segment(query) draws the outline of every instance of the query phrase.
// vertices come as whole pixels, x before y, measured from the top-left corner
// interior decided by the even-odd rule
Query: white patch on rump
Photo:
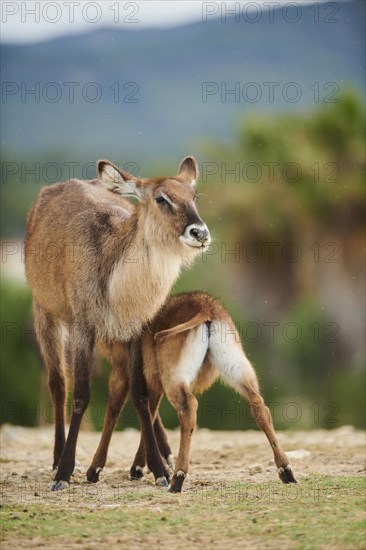
[[[241,344],[239,335],[234,326],[229,325],[226,320],[217,320],[211,324],[210,330],[209,349],[214,364],[224,381],[234,388],[245,381],[251,379],[255,375],[254,370],[245,354]]]
[[[204,360],[208,347],[208,328],[206,324],[203,324],[189,331],[183,348],[182,349],[176,365],[175,373],[176,381],[185,383],[190,387],[191,387],[196,378]]]

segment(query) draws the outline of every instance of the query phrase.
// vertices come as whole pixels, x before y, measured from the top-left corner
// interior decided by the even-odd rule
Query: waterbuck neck
[[[144,324],[152,319],[163,304],[167,295],[179,274],[182,263],[182,257],[178,254],[163,249],[158,246],[154,247],[151,242],[147,243],[143,235],[137,232],[126,249],[124,254],[116,263],[110,277],[109,292],[109,300],[112,318],[108,324],[110,328],[110,338],[114,339],[115,330],[118,325],[119,339],[126,340],[140,333]],[[111,324],[116,325],[112,328]]]

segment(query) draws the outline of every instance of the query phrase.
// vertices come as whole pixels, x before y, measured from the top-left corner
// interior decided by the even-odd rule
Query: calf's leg
[[[129,390],[129,383],[127,369],[127,356],[123,347],[115,345],[112,353],[109,358],[111,363],[112,368],[109,380],[109,392],[103,430],[100,442],[86,475],[88,482],[95,482],[99,481],[99,475],[105,465],[111,438],[122,409],[126,401]]]
[[[162,396],[152,395],[149,392],[150,411],[153,419],[155,418],[153,425],[155,436],[160,453],[170,467],[174,470],[174,463],[172,453],[162,421],[157,410]],[[143,477],[143,469],[146,464],[146,454],[144,442],[141,435],[140,443],[130,470],[130,479],[139,479]]]
[[[272,448],[280,479],[285,483],[296,483],[296,481],[287,457],[282,448],[277,438],[273,425],[272,417],[269,410],[260,394],[257,378],[254,370],[246,356],[242,348],[239,337],[233,325],[226,321],[216,321],[212,325],[209,347],[211,357],[214,364],[225,382],[235,389],[249,402],[252,413],[258,425],[264,432]]]
[[[192,436],[196,425],[196,418],[198,403],[196,398],[192,393],[186,384],[182,383],[174,387],[170,387],[166,388],[166,393],[170,402],[177,412],[180,424],[180,443],[178,455],[174,473],[169,489],[170,492],[181,492],[183,483],[189,471],[189,459]]]
[[[287,457],[282,447],[277,438],[273,425],[272,417],[268,407],[266,406],[262,397],[259,392],[258,386],[256,381],[244,381],[240,392],[246,399],[250,405],[253,416],[257,424],[264,432],[271,446],[274,455],[274,459],[278,470],[279,477],[283,483],[297,483]]]
[[[130,378],[131,396],[137,412],[141,428],[142,437],[145,447],[147,465],[154,475],[157,485],[167,486],[169,481],[169,474],[164,465],[159,450],[153,426],[153,421],[150,408],[148,394],[148,390],[143,369],[141,346],[140,340],[133,340],[131,343],[129,356],[130,360]]]

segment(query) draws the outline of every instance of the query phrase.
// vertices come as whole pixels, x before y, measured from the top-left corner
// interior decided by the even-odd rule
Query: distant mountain
[[[226,23],[216,20],[169,29],[132,31],[105,29],[78,36],[70,36],[32,45],[3,45],[2,52],[3,103],[2,108],[3,146],[12,158],[41,159],[48,155],[57,160],[95,159],[104,156],[114,159],[147,162],[178,157],[195,150],[196,144],[209,139],[230,140],[238,116],[256,112],[272,113],[307,109],[313,105],[319,91],[319,102],[336,96],[336,87],[329,83],[336,83],[340,89],[348,84],[364,92],[364,32],[365,2],[331,3],[335,12],[320,5],[319,22],[315,22],[316,12],[308,6],[302,6],[300,19],[294,8],[287,8],[286,19],[281,9],[274,12],[274,22],[270,22],[268,13],[264,12],[259,22],[253,23],[228,17]],[[40,87],[39,103],[30,95],[21,98],[21,87]],[[239,82],[241,98],[230,95],[220,97],[220,84],[229,91]],[[204,82],[215,83],[208,89],[216,93],[202,100],[202,86]],[[75,83],[75,102],[68,101],[71,85],[64,82]],[[269,101],[270,82],[275,83],[273,101]],[[101,89],[102,97],[96,102],[90,102]],[[82,99],[82,88],[89,101]],[[301,99],[291,102],[301,92]],[[117,96],[117,81],[119,85],[119,102]],[[98,84],[85,87],[90,81]],[[258,101],[251,101],[257,93]]]

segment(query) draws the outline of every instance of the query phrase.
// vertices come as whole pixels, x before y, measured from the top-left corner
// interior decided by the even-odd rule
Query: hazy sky
[[[149,27],[156,28],[170,26],[176,26],[195,21],[208,21],[213,18],[223,18],[231,13],[237,17],[248,21],[252,18],[269,18],[274,8],[289,4],[297,4],[300,10],[305,8],[303,4],[316,2],[313,0],[297,0],[293,2],[281,0],[270,0],[214,2],[197,0],[177,0],[113,1],[106,0],[92,1],[87,0],[51,1],[25,1],[21,0],[13,1],[2,0],[0,5],[1,13],[1,41],[6,42],[34,42],[71,33],[85,32],[102,27],[112,27],[136,30]]]

